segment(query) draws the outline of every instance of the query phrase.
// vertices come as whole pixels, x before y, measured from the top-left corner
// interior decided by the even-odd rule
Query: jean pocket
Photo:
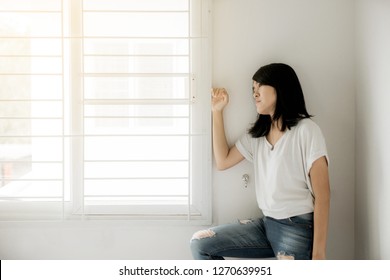
[[[311,229],[312,227],[313,229],[313,213],[309,213],[307,214],[306,214],[295,216],[288,218],[289,222],[293,224],[294,225]]]

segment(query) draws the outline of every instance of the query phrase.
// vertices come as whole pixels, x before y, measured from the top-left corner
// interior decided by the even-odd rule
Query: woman
[[[231,224],[219,226],[195,233],[191,241],[191,248],[194,259],[223,259],[223,257],[297,259],[325,259],[328,224],[330,193],[328,170],[328,157],[324,138],[319,127],[311,120],[306,108],[302,89],[295,71],[287,64],[275,63],[260,68],[253,76],[253,97],[255,101],[258,117],[253,126],[230,148],[227,143],[224,130],[223,111],[230,100],[225,88],[212,89],[213,137],[214,155],[218,169],[222,170],[232,167],[244,159],[251,161],[254,166],[255,183],[257,202],[264,215],[262,218]]]

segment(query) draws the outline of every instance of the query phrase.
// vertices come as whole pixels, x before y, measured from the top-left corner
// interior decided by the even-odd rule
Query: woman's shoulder
[[[297,127],[305,128],[318,127],[318,125],[310,118],[305,118],[301,119],[297,124]]]
[[[301,120],[300,120],[296,126],[296,129],[299,134],[304,135],[316,133],[321,133],[321,130],[317,123],[315,122],[310,118],[305,118]]]

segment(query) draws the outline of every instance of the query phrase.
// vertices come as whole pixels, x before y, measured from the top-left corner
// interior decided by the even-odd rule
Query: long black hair
[[[254,74],[252,80],[262,85],[272,86],[276,91],[276,104],[275,111],[273,116],[259,114],[257,120],[249,130],[249,132],[253,138],[257,138],[268,135],[272,122],[281,119],[281,130],[284,131],[293,127],[302,119],[311,117],[306,109],[302,88],[298,78],[293,68],[288,65],[281,63],[273,63],[262,67]]]

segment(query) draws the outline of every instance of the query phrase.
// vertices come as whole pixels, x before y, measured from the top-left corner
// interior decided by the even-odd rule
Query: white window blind
[[[0,7],[0,206],[2,219],[85,219],[114,217],[152,219],[175,219],[202,221],[210,221],[210,133],[209,92],[210,84],[208,22],[208,0],[24,0],[0,0]]]

